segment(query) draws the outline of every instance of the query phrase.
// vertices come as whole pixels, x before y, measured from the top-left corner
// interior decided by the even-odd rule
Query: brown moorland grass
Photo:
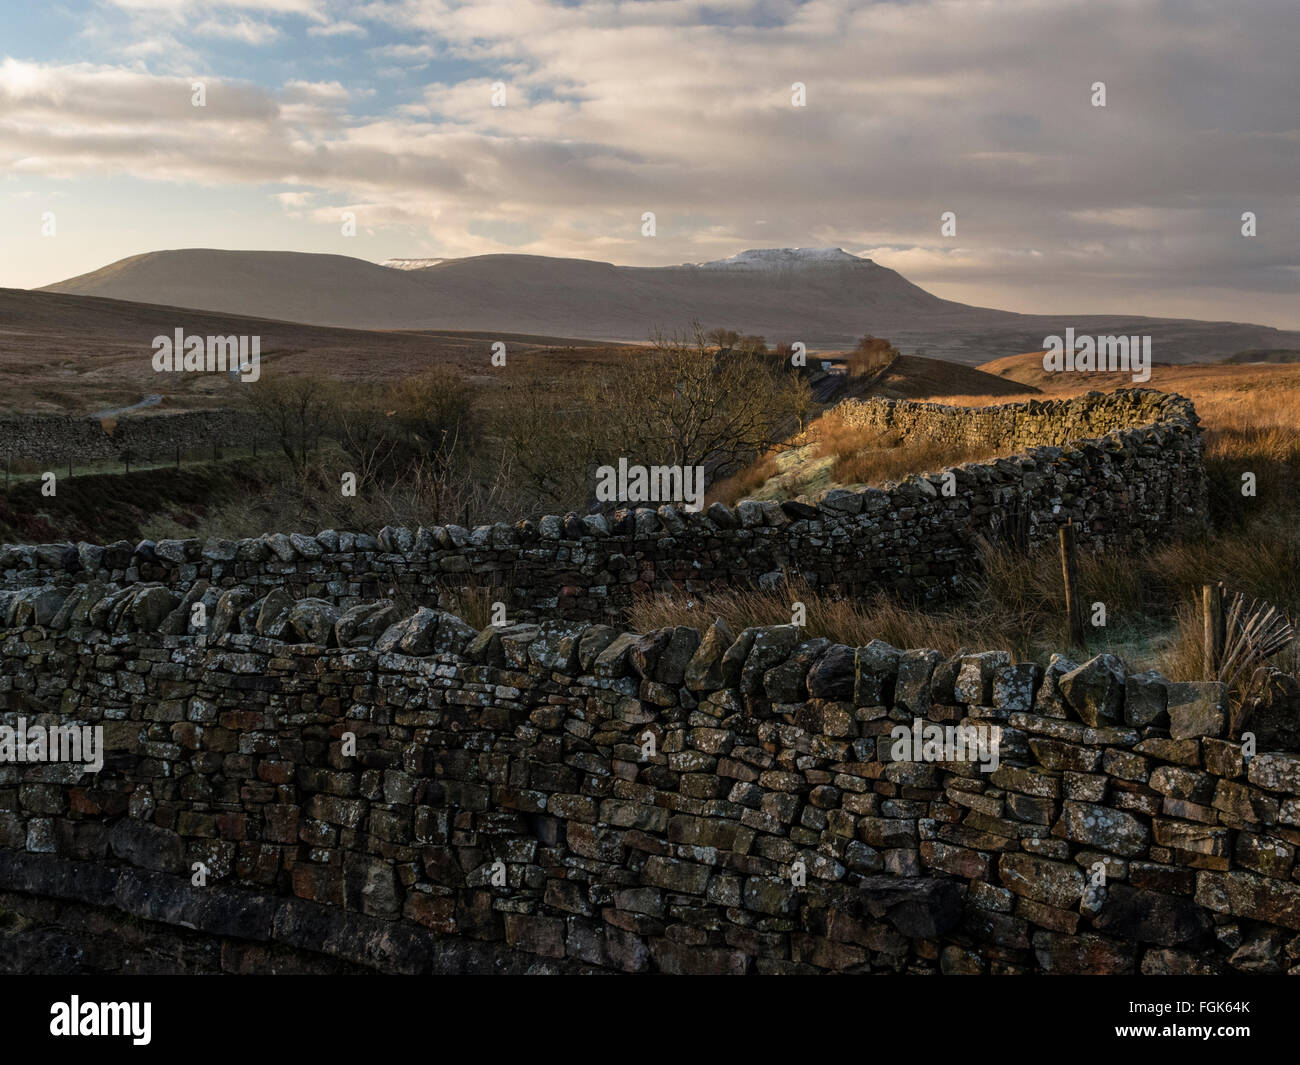
[[[772,449],[730,476],[722,479],[709,486],[708,501],[721,501],[730,505],[743,498],[747,497],[758,490],[779,472],[777,454]]]
[[[833,454],[835,459],[831,472],[832,480],[840,484],[874,484],[900,480],[914,473],[931,473],[947,467],[996,456],[997,448],[962,445],[927,439],[904,441],[895,433],[882,433],[849,429],[843,441],[826,444],[822,453]]]
[[[995,447],[964,445],[929,439],[905,440],[897,433],[849,423],[837,409],[831,409],[815,420],[809,428],[710,488],[709,499],[731,504],[763,489],[771,479],[781,474],[779,453],[802,448],[799,463],[804,467],[784,476],[779,495],[788,498],[804,493],[825,479],[812,464],[819,459],[830,459],[829,480],[831,485],[879,484],[902,479],[912,474],[934,472],[955,465],[994,457],[1000,453]]]
[[[1300,365],[1220,365],[1156,366],[1147,386],[1188,396],[1195,403],[1204,428],[1211,525],[1205,535],[1142,551],[1082,553],[1080,586],[1090,616],[1093,603],[1105,606],[1106,626],[1089,628],[1087,655],[1111,650],[1135,668],[1155,668],[1176,680],[1202,677],[1202,633],[1194,598],[1204,582],[1223,581],[1229,589],[1276,604],[1294,619],[1300,609]],[[789,623],[795,599],[807,606],[808,632],[854,646],[879,638],[903,647],[932,647],[950,654],[961,648],[1005,648],[1020,657],[1044,662],[1051,652],[1070,650],[1062,617],[1063,591],[1057,554],[1048,548],[1025,557],[1006,545],[985,545],[979,574],[967,581],[960,603],[926,608],[883,595],[844,601],[793,582],[771,593],[741,591],[641,602],[632,612],[634,627],[709,623],[720,615],[737,632],[747,625]],[[1034,398],[1062,398],[1096,389],[1107,391],[1133,383],[1080,375],[1043,375],[1037,355],[1020,359],[1030,391],[1014,394],[955,395],[937,390],[921,399],[971,407]],[[837,456],[836,481],[856,448],[891,443],[836,427],[832,411],[821,419],[825,440],[817,448]],[[919,472],[930,462],[953,464],[949,454],[925,454],[906,448],[907,469],[892,472]],[[1293,644],[1269,663],[1294,672],[1300,665],[1300,648]],[[854,481],[891,476],[882,462]],[[1254,494],[1243,494],[1243,474],[1253,474]]]
[[[630,628],[644,632],[667,626],[685,625],[703,629],[722,617],[735,635],[747,627],[791,623],[793,603],[804,603],[807,634],[856,647],[878,638],[901,648],[933,648],[949,655],[963,649],[1005,649],[1018,660],[1046,664],[1053,652],[1069,653],[1080,660],[1105,651],[1119,656],[1132,669],[1157,669],[1173,680],[1196,680],[1202,677],[1200,618],[1189,593],[1197,586],[1163,570],[1161,553],[1138,557],[1088,554],[1081,557],[1080,584],[1091,617],[1094,602],[1106,605],[1106,625],[1088,628],[1086,647],[1071,647],[1062,609],[1063,589],[1058,558],[1052,550],[1041,550],[1027,558],[999,546],[985,547],[982,572],[968,579],[963,597],[946,605],[925,607],[884,593],[853,599],[826,594],[793,578],[772,591],[732,589],[693,595],[653,595],[640,599],[628,612]],[[1271,662],[1294,672],[1300,664],[1300,655],[1294,645]]]
[[[363,330],[312,326],[294,322],[59,293],[0,288],[0,319],[6,329],[0,351],[0,404],[8,411],[85,413],[133,404],[149,393],[165,395],[159,406],[130,417],[148,417],[171,410],[230,406],[238,401],[240,385],[221,373],[158,374],[153,368],[150,339],[183,325],[190,334],[260,336],[262,378],[280,374],[334,377],[346,381],[392,381],[415,375],[435,366],[451,369],[509,403],[509,389],[527,376],[545,385],[548,379],[560,378],[555,387],[562,389],[590,373],[613,373],[644,350],[641,346],[524,334],[460,331]],[[509,373],[491,365],[492,344],[499,339],[508,346]]]

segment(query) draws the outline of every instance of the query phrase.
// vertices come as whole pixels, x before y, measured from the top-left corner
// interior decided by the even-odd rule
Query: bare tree
[[[741,334],[736,330],[721,328],[716,328],[711,330],[706,334],[705,339],[724,353],[731,350],[741,339]]]
[[[890,363],[899,353],[889,341],[883,338],[878,338],[868,334],[860,339],[854,351],[847,360],[847,371],[849,376],[859,376],[876,372]]]
[[[787,389],[789,409],[797,424],[799,433],[806,431],[813,412],[817,409],[818,405],[807,378],[799,374],[792,374]]]
[[[697,321],[682,335],[654,334],[650,348],[636,354],[631,365],[593,375],[562,396],[516,385],[518,396],[496,418],[492,430],[509,456],[519,498],[528,500],[528,509],[582,509],[593,500],[596,469],[624,458],[637,465],[703,466],[712,474],[765,451],[795,424],[805,426],[813,398],[802,376],[752,342],[743,351],[737,331],[704,330]]]
[[[633,369],[624,388],[620,410],[624,450],[653,462],[687,466],[729,464],[769,446],[778,428],[790,417],[787,376],[778,370],[773,361],[753,350],[711,351],[707,337],[696,322],[684,335],[655,334],[651,354]]]
[[[268,376],[255,383],[246,385],[242,394],[250,408],[266,422],[278,445],[290,463],[295,475],[302,476],[325,438],[331,433],[338,408],[339,391],[336,383],[328,379],[306,376]]]
[[[389,388],[387,401],[391,406],[390,416],[408,444],[438,462],[455,454],[463,439],[468,438],[475,396],[465,382],[456,373],[446,370],[437,369],[397,382]]]
[[[484,455],[474,411],[476,394],[459,375],[447,370],[437,369],[384,386],[362,385],[351,388],[338,416],[338,442],[351,459],[369,498],[388,511],[387,518],[417,510],[419,520],[436,522],[461,518],[468,507],[482,505],[486,496],[495,496],[491,486],[502,480],[502,455],[496,455],[494,460]]]
[[[602,375],[594,375],[559,394],[545,390],[541,381],[521,380],[512,390],[511,403],[494,417],[491,429],[511,470],[515,497],[522,511],[585,508],[590,499],[593,471],[606,449],[604,443],[617,438],[620,403],[618,386]],[[622,371],[616,375],[618,382],[626,378]]]
[[[387,406],[383,387],[372,384],[351,386],[345,401],[340,406],[337,419],[338,440],[341,448],[352,461],[359,487],[377,485],[391,477],[400,465],[401,442],[392,431],[392,412]]]

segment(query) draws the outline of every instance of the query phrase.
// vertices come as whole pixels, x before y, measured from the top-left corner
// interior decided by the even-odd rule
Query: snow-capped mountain
[[[750,249],[725,259],[698,263],[684,264],[702,269],[735,270],[771,270],[790,269],[812,265],[841,265],[851,263],[870,263],[871,260],[855,256],[837,247],[809,248]]]

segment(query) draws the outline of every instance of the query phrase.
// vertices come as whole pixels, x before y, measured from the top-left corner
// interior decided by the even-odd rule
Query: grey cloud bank
[[[295,211],[303,222],[334,228],[346,204],[393,256],[414,253],[418,234],[439,258],[506,250],[654,265],[721,258],[753,245],[838,245],[870,256],[947,297],[1034,312],[1135,312],[1300,326],[1294,298],[1300,223],[1290,206],[1298,160],[1294,113],[1300,28],[1286,4],[1253,2],[1232,10],[1142,2],[972,5],[755,4],[704,26],[694,5],[531,4],[502,9],[414,2],[367,10],[368,29],[401,31],[413,46],[436,41],[434,53],[483,72],[454,80],[436,65],[422,74],[406,102],[375,114],[361,104],[372,83],[338,85],[336,72],[274,86],[213,76],[202,122],[189,106],[188,79],[150,71],[148,64],[5,61],[0,70],[0,162],[27,175],[91,183],[108,174],[229,186],[263,211]],[[305,204],[270,203],[258,188],[273,182],[298,188]],[[646,209],[660,218],[657,238],[641,239],[637,221]],[[491,86],[499,77],[509,86],[509,107],[490,107]],[[1258,235],[1241,236],[1239,216],[1248,209],[1259,216]],[[807,107],[791,107],[790,85],[807,85]],[[957,215],[956,236],[939,235],[944,210]],[[1090,85],[1106,83],[1106,107],[1091,106]],[[102,263],[141,248],[111,247],[106,233]],[[481,234],[520,232],[513,246]],[[176,245],[159,230],[146,246]],[[1059,63],[1063,52],[1079,58],[1067,74]]]

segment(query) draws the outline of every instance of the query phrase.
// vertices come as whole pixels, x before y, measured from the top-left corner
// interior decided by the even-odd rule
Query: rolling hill
[[[897,399],[916,399],[940,401],[945,397],[972,396],[1019,396],[1040,391],[1037,387],[985,371],[933,358],[903,355],[872,386],[868,394]]]
[[[512,359],[544,358],[553,353],[569,361],[620,357],[605,346],[590,341],[519,334],[460,331],[378,332],[324,327],[231,314],[89,296],[0,288],[0,407],[30,411],[92,412],[101,408],[136,404],[144,395],[164,394],[160,410],[229,403],[231,383],[220,374],[158,374],[152,367],[152,338],[183,328],[188,334],[260,336],[263,370],[273,365],[278,372],[323,374],[346,379],[383,379],[410,375],[435,366],[448,366],[470,376],[487,376],[493,341],[504,341]]]
[[[1029,352],[994,360],[979,367],[978,371],[1002,383],[1005,388],[1044,393],[1054,398],[1093,390],[1108,391],[1118,388],[1145,387],[1183,394],[1193,399],[1206,422],[1204,403],[1222,420],[1244,420],[1240,411],[1260,405],[1268,409],[1267,417],[1297,420],[1297,396],[1300,392],[1300,362],[1260,359],[1254,362],[1227,361],[1192,364],[1157,363],[1153,366],[1150,382],[1136,386],[1123,374],[1101,373],[1048,373],[1042,368],[1042,352]],[[1001,395],[993,390],[969,389],[969,396]]]
[[[887,268],[836,249],[754,249],[720,261],[668,267],[621,267],[609,263],[528,255],[488,255],[446,260],[422,268],[405,259],[399,269],[339,255],[198,249],[144,253],[47,287],[43,291],[143,302],[343,328],[375,330],[464,330],[582,337],[602,341],[642,343],[658,328],[680,331],[696,318],[707,327],[724,326],[765,336],[769,341],[800,340],[813,349],[844,348],[866,332],[890,338],[899,348],[970,365],[1041,346],[1044,338],[1071,324],[1079,334],[1152,334],[1157,361],[1183,362],[1225,358],[1243,350],[1300,348],[1300,333],[1247,324],[1120,316],[1044,316],[973,307],[936,297]]]

